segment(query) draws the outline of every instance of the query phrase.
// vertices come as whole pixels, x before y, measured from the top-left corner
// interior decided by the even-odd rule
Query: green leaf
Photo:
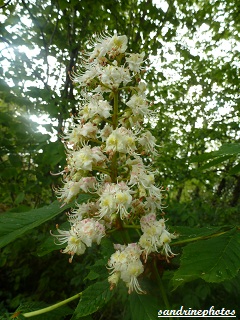
[[[131,314],[131,320],[153,320],[157,319],[158,309],[159,311],[159,306],[155,297],[148,295],[141,295],[134,293],[133,293],[129,295],[130,308]]]
[[[53,236],[48,236],[45,241],[39,245],[39,246],[36,253],[38,257],[41,257],[46,255],[47,254],[53,252],[51,251],[59,250],[66,247],[66,243],[59,245],[54,242],[54,240]]]
[[[222,156],[210,161],[204,165],[199,168],[200,170],[204,170],[217,165],[231,158],[233,156],[231,155],[224,155],[226,156]]]
[[[107,282],[107,279],[100,282],[96,282],[96,283],[90,286],[85,290],[83,291],[82,296],[76,309],[74,315],[75,318],[78,319],[84,316],[90,315],[98,310],[112,298],[114,291],[110,290],[110,286],[108,280]]]
[[[90,279],[88,280],[95,280],[99,277],[99,273],[95,272],[94,270],[90,270],[90,271],[86,277],[85,276],[84,280]]]
[[[240,144],[238,143],[233,143],[231,144],[224,144],[220,147],[218,151],[221,155],[225,155],[229,154],[230,156],[230,154],[235,155],[240,154]]]
[[[193,227],[177,226],[173,226],[175,227],[170,227],[170,231],[172,232],[176,232],[179,236],[174,243],[177,241],[181,241],[183,239],[187,239],[191,240],[193,238],[198,237],[202,237],[211,235],[224,230],[225,229],[226,230],[225,227],[211,227],[213,226],[207,227]],[[228,225],[226,228],[229,228]]]
[[[60,213],[67,209],[71,207],[72,203],[63,207],[62,208],[57,200],[50,205],[38,209],[34,209],[26,212],[6,212],[0,215],[0,248],[5,246],[19,237],[25,234],[25,233],[51,219]],[[89,199],[90,195],[84,194],[79,197],[78,202],[84,202]]]
[[[92,320],[92,316],[90,315],[86,316],[80,318],[82,320]],[[74,320],[79,319],[79,318],[76,317],[76,315],[73,315],[70,320]]]
[[[104,237],[101,241],[100,248],[102,255],[105,258],[103,259],[108,259],[112,253],[113,254],[115,251],[115,250],[113,246],[113,242],[108,238]]]
[[[88,275],[84,278],[84,280],[88,279],[90,280],[94,280],[98,278],[99,278],[100,281],[107,278],[105,277],[108,277],[108,271],[106,267],[107,263],[107,260],[103,259],[99,259],[91,266],[86,268],[90,269],[90,271]]]
[[[66,243],[60,244],[56,244],[56,240],[52,235],[48,234],[47,236],[46,234],[45,240],[42,241],[39,245],[36,252],[36,255],[39,257],[45,256],[47,254],[53,252],[51,251],[59,250],[66,247]],[[70,228],[70,223],[67,221],[63,223],[58,227],[62,230],[69,230]],[[58,233],[53,230],[52,231],[57,234]]]
[[[233,167],[229,170],[229,174],[231,175],[238,174],[240,171],[240,163],[239,163]]]
[[[14,202],[15,204],[19,204],[20,203],[24,200],[25,196],[25,193],[24,192],[20,192],[17,196]]]
[[[171,247],[177,246],[189,243],[200,240],[200,238],[204,239],[205,238],[210,237],[219,233],[232,229],[233,228],[228,226],[218,227],[196,227],[175,226],[174,227],[170,227],[170,232],[177,234],[177,238],[171,242]]]
[[[225,280],[233,278],[237,273],[240,267],[239,263],[240,259],[240,234],[238,228],[233,228],[235,229],[226,232],[219,236],[207,240],[203,240],[187,245],[183,250],[180,267],[175,273],[172,282],[175,289],[180,285],[193,280],[200,278],[208,282],[221,282]]]
[[[234,143],[230,144],[223,144],[219,149],[219,150],[191,157],[190,162],[201,162],[218,157],[220,157],[228,155],[236,155],[240,154],[240,144],[238,143]]]

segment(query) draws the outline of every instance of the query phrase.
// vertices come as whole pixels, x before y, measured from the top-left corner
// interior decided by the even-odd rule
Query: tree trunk
[[[234,207],[235,206],[236,206],[240,197],[240,176],[238,176],[237,179],[233,192],[232,197],[232,199],[230,203],[230,206]]]

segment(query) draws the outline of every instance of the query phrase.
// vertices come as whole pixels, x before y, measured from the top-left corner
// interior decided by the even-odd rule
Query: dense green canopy
[[[240,6],[238,0],[145,0],[103,0],[99,1],[79,0],[34,0],[6,1],[0,0],[0,129],[0,179],[1,185],[0,212],[21,212],[51,204],[56,198],[53,189],[61,184],[61,177],[50,174],[60,172],[65,166],[65,150],[61,141],[63,133],[67,131],[72,115],[77,115],[79,108],[78,88],[71,80],[70,73],[81,71],[81,54],[87,47],[92,36],[103,33],[128,35],[129,43],[128,52],[145,52],[146,73],[145,78],[148,88],[148,98],[157,108],[156,118],[146,124],[157,139],[159,154],[154,165],[159,172],[158,183],[168,189],[168,207],[166,211],[172,225],[197,227],[218,226],[237,224],[240,205],[240,107],[239,90]],[[13,293],[0,292],[3,301],[0,310],[15,309],[23,297],[31,295],[31,290],[25,290],[17,279],[26,260],[21,253],[28,243],[24,238],[18,244],[14,243],[4,249],[1,265],[7,268],[21,255],[19,265],[10,276],[4,271],[14,286]],[[194,285],[185,288],[185,300],[173,299],[178,307],[184,301],[191,307],[191,297],[194,304],[200,307],[211,292],[214,297],[212,304],[217,303],[217,289],[224,295],[224,288],[206,286],[199,280],[196,293]],[[49,270],[44,273],[42,267],[38,265],[39,272],[43,272],[40,282],[34,282],[38,290],[33,300],[55,301],[53,291],[48,292],[46,300],[43,293],[51,276]],[[61,258],[50,262],[57,271],[55,282],[60,276]],[[41,232],[30,235],[39,244],[42,232],[50,229],[43,224]],[[22,277],[27,280],[34,262],[29,262]],[[231,279],[225,287],[232,293],[236,290]],[[83,281],[74,279],[73,290],[78,286],[83,287]],[[84,265],[93,261],[85,259],[80,271],[87,277]],[[65,298],[71,291],[66,289],[57,299]],[[228,302],[229,308],[234,306],[235,294]],[[30,243],[30,252],[35,251],[34,244]],[[14,252],[9,262],[4,258]],[[70,277],[66,276],[65,282],[71,281]],[[59,291],[60,285],[51,290]],[[10,285],[4,280],[3,287]]]

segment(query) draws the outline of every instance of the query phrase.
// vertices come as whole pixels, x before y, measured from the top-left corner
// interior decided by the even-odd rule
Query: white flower
[[[71,79],[74,81],[72,82],[78,83],[80,87],[85,87],[91,84],[91,83],[93,79],[98,77],[100,73],[100,69],[95,65],[88,65],[87,68],[87,70],[83,71],[81,71],[78,73],[71,72]]]
[[[129,73],[129,70],[123,67],[120,67],[112,65],[109,65],[102,69],[101,76],[100,78],[102,83],[108,87],[114,89],[118,88],[121,83],[124,85],[131,81],[131,77]]]
[[[140,83],[138,85],[137,89],[140,95],[143,95],[141,96],[145,97],[147,88],[146,83],[142,81],[140,81]]]
[[[162,204],[162,200],[160,197],[160,199],[152,197],[147,197],[149,196],[145,197],[144,205],[146,212],[156,212],[157,209],[162,210],[164,208]]]
[[[149,183],[151,177],[151,179],[155,178],[151,175],[150,178],[142,162],[139,162],[135,164],[134,162],[130,162],[128,161],[129,164],[132,165],[132,169],[130,173],[130,179],[128,183],[128,184],[133,186],[137,184],[140,185],[140,184],[144,186],[146,188]]]
[[[61,245],[65,243],[67,243],[67,247],[61,252],[65,253],[72,255],[71,256],[69,260],[70,264],[75,254],[80,255],[84,253],[86,249],[86,247],[79,237],[77,232],[73,229],[75,228],[70,228],[72,229],[68,231],[57,229],[59,235],[56,235],[52,234],[53,236],[57,238],[59,242],[58,244]]]
[[[119,214],[121,219],[128,218],[129,214],[128,210],[130,207],[132,200],[131,192],[127,185],[123,182],[119,183],[120,184],[106,183],[106,184],[103,190],[100,195],[99,202],[100,211],[99,209],[100,216],[99,214],[100,218],[107,216],[111,217],[112,214]]]
[[[89,146],[85,146],[79,150],[75,151],[72,152],[70,158],[70,164],[74,167],[76,171],[81,170],[85,170],[92,171],[93,164],[94,165],[98,165],[98,163],[102,163],[106,161],[106,156],[104,155],[99,147],[95,147],[91,148]]]
[[[108,124],[106,124],[103,129],[102,129],[100,133],[100,138],[101,136],[102,141],[106,141],[106,140],[112,132],[113,130],[112,126],[111,126]]]
[[[80,123],[79,125],[76,125],[67,135],[66,133],[65,141],[67,142],[71,145],[76,146],[81,142],[82,138],[81,133],[80,135],[79,130],[81,127]]]
[[[157,155],[157,152],[155,150],[156,143],[156,139],[148,130],[144,132],[143,132],[138,139],[139,144],[148,152],[153,153],[151,154]]]
[[[67,213],[68,219],[68,220],[70,223],[72,225],[78,221],[84,220],[83,219],[84,217],[95,216],[97,211],[98,213],[99,207],[97,202],[86,202],[88,203],[84,203],[80,204],[76,203],[76,208],[71,211],[73,213]]]
[[[96,186],[96,178],[94,177],[84,177],[79,180],[80,181],[68,180],[66,181],[63,188],[58,189],[56,192],[59,196],[58,197],[61,202],[64,202],[64,205],[68,203],[72,200],[79,194],[81,190],[87,193],[91,190],[94,190]]]
[[[85,124],[81,126],[83,127],[79,128],[79,132],[81,136],[82,135],[84,137],[95,139],[96,137],[97,129],[96,125],[92,124],[94,123],[88,122],[86,124]]]
[[[129,213],[127,210],[130,206],[132,200],[132,196],[130,194],[129,190],[123,191],[120,190],[116,192],[115,197],[117,209],[117,213],[119,213],[122,220],[129,217]]]
[[[109,136],[106,141],[106,152],[110,151],[114,152],[118,151],[118,152],[126,154],[127,153],[131,153],[136,150],[135,141],[135,137],[132,131],[127,129],[123,127],[120,127],[113,131],[112,132]]]
[[[169,244],[174,237],[175,239],[175,235],[171,234],[166,230],[165,223],[164,219],[156,220],[156,215],[151,213],[142,217],[140,221],[142,232],[143,230],[143,235],[140,237],[139,242],[140,247],[144,249],[145,259],[146,261],[148,256],[151,252],[159,252],[159,251],[168,257],[173,255]]]
[[[104,36],[100,36],[96,38],[95,42],[92,41],[92,46],[93,44],[94,48],[93,52],[89,53],[89,59],[92,60],[96,58],[100,58],[104,56],[108,53],[109,57],[113,58],[120,53],[124,53],[125,52],[127,48],[127,44],[128,40],[126,36],[125,35],[121,36],[117,36],[116,33],[113,37],[108,35]]]
[[[60,245],[67,243],[67,247],[61,252],[71,254],[71,258],[68,260],[71,262],[75,254],[80,255],[84,253],[87,247],[92,246],[92,243],[95,242],[100,245],[101,238],[105,235],[105,227],[99,222],[93,219],[88,218],[80,221],[76,221],[71,227],[70,231],[61,230],[58,228],[57,230],[59,234],[57,235],[52,235],[58,239]]]
[[[102,164],[103,166],[104,161],[105,163],[107,159],[106,157],[103,153],[100,147],[93,147],[92,150],[92,156],[94,161],[94,165]]]
[[[157,208],[161,209],[162,207],[162,188],[157,188],[154,184],[154,174],[150,172],[147,171],[142,162],[139,162],[139,161],[135,163],[131,161],[127,164],[132,165],[132,169],[130,173],[130,180],[128,181],[128,185],[133,186],[137,184],[140,197],[144,197],[149,201],[155,201],[157,205]]]
[[[141,274],[142,274],[144,270],[143,265],[140,259],[141,251],[140,247],[135,243],[131,243],[126,246],[118,246],[119,249],[114,253],[113,253],[108,262],[108,266],[111,271],[111,274],[108,279],[112,289],[118,282],[119,278],[123,280],[128,288],[128,292],[130,293],[134,291],[138,293],[144,293],[139,284],[137,278]]]
[[[102,224],[98,221],[97,220],[88,218],[74,224],[73,228],[78,231],[80,237],[87,247],[91,247],[93,242],[95,242],[100,245],[101,238],[105,235],[105,228],[103,224]]]
[[[118,271],[117,271],[113,273],[108,277],[108,281],[110,284],[110,290],[113,290],[116,286],[117,285],[120,278],[121,273]]]
[[[90,192],[90,191],[95,189],[96,187],[96,178],[94,177],[85,177],[81,178],[79,182],[80,184],[80,188],[86,193]]]
[[[143,51],[141,54],[137,53],[132,53],[127,54],[126,61],[128,63],[129,67],[130,70],[134,72],[139,73],[142,68],[141,67],[142,62],[143,64],[143,59],[145,55],[145,54]]]
[[[82,109],[80,113],[81,114],[83,119],[86,120],[88,120],[92,118],[97,115],[101,117],[106,119],[110,117],[111,115],[112,107],[107,101],[103,99],[102,95],[99,94],[94,96],[87,102],[85,104]]]
[[[74,127],[70,132],[70,133],[66,135],[67,141],[69,145],[78,146],[79,144],[82,145],[88,139],[95,139],[96,137],[97,129],[98,131],[97,126],[90,122],[85,123],[87,124],[79,124]]]
[[[162,253],[169,257],[174,255],[174,253],[172,253],[169,243],[171,242],[171,239],[175,239],[177,235],[171,234],[165,229],[162,234],[159,240],[159,245],[162,245],[163,249],[162,248]]]
[[[108,193],[105,191],[106,192],[102,194],[99,201],[99,208],[100,206],[99,214],[100,218],[102,218],[106,216],[110,216],[109,217],[115,212],[116,212],[117,207],[116,206],[116,202],[114,196],[110,193]]]
[[[126,35],[121,36],[117,36],[116,34],[110,39],[109,44],[110,50],[108,50],[109,52],[109,54],[114,55],[114,56],[120,54],[118,53],[123,53],[125,52],[127,48],[127,44],[128,40]]]
[[[92,165],[93,161],[92,152],[91,148],[89,146],[85,146],[79,150],[75,151],[71,153],[71,162],[74,167],[76,171],[81,170],[87,170],[91,171],[92,169]]]
[[[148,115],[149,111],[148,104],[146,100],[143,96],[134,94],[126,104],[129,108],[131,108],[133,114],[136,116],[140,114],[141,115]]]
[[[140,223],[142,231],[145,232],[148,227],[152,225],[153,225],[153,224],[156,220],[156,214],[154,213],[150,213],[146,215],[145,215],[140,219]]]
[[[81,186],[81,182],[78,181],[78,182],[70,180],[65,182],[64,187],[57,190],[56,191],[59,201],[63,202],[63,206],[64,205],[68,203],[72,200],[79,194]]]

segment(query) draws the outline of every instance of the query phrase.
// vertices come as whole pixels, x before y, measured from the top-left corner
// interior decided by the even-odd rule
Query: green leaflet
[[[100,282],[97,282],[90,286],[85,290],[83,291],[82,296],[76,309],[74,313],[74,319],[78,319],[84,316],[90,315],[98,310],[111,299],[114,293],[115,292],[110,290],[110,286],[107,280],[107,279],[104,280]]]
[[[42,241],[37,248],[36,251],[37,256],[40,257],[44,256],[47,254],[51,253],[52,251],[59,250],[66,247],[66,245],[65,243],[60,245],[53,236],[49,232]],[[63,223],[58,227],[62,230],[69,230],[70,228],[70,223],[67,221]],[[51,230],[53,234],[58,234],[58,233],[55,227],[54,229]]]
[[[214,160],[212,160],[200,167],[201,170],[204,170],[212,167],[222,163],[227,160],[231,158],[233,156],[231,155],[224,155],[226,156],[215,157]]]
[[[157,319],[158,309],[159,311],[159,305],[157,304],[157,300],[155,297],[148,295],[141,295],[134,293],[133,293],[129,295],[130,306],[131,314],[131,320],[153,320]]]
[[[102,281],[102,280],[107,278],[109,274],[107,268],[106,269],[107,262],[108,261],[103,259],[99,259],[93,264],[95,265],[88,266],[85,268],[90,270],[86,277],[85,276],[84,281],[88,279],[92,281],[98,279],[97,281]]]
[[[222,157],[228,155],[236,155],[240,154],[240,145],[239,143],[235,143],[227,144],[228,143],[224,144],[218,150],[191,157],[190,162],[202,162],[207,160],[212,159],[216,157]]]
[[[0,215],[0,248],[5,246],[11,242],[25,234],[25,233],[58,215],[58,214],[71,207],[72,203],[69,204],[61,208],[59,202],[55,200],[51,205],[42,207],[43,208],[35,209],[25,212],[6,212]],[[79,203],[87,201],[92,195],[83,194],[79,196],[78,201]]]
[[[226,160],[230,159],[232,156],[240,154],[240,144],[238,143],[226,143],[221,146],[218,150],[202,154],[195,156],[193,156],[189,159],[190,163],[193,162],[203,162],[209,160],[211,160],[200,168],[202,170],[207,169],[218,164],[223,162]]]
[[[204,237],[210,236],[217,233],[224,231],[226,231],[227,230],[223,228],[225,227],[216,227],[211,226],[207,227],[195,227],[177,226],[173,226],[175,227],[170,227],[170,232],[174,232],[178,234],[178,238],[177,236],[176,240],[172,241],[171,246],[179,245],[178,244],[179,241],[181,243],[182,240],[189,240],[189,242],[191,242],[193,238]],[[230,229],[230,227],[226,227],[226,228]]]
[[[175,289],[180,285],[193,280],[200,278],[208,282],[221,282],[225,280],[233,278],[237,273],[240,267],[239,263],[240,259],[240,231],[235,227],[234,229],[226,232],[219,236],[217,236],[207,240],[203,240],[187,245],[183,250],[180,267],[175,273],[172,282]]]
[[[86,316],[79,318],[82,320],[92,320],[92,319],[91,315],[87,315],[89,316],[84,317]],[[76,317],[76,315],[73,315],[70,320],[73,320],[80,319]]]
[[[189,160],[190,160],[190,163],[195,162],[202,162],[211,160],[199,168],[201,169],[199,170],[204,170],[220,164],[234,156],[236,156],[240,154],[240,144],[238,143],[232,143],[230,144],[224,144],[217,150],[212,152],[201,154],[196,156],[192,156]],[[238,173],[239,171],[239,164],[232,167],[233,173],[230,174]]]
[[[239,163],[233,167],[229,170],[229,174],[231,175],[238,174],[240,171],[240,163]]]
[[[51,253],[52,251],[59,250],[66,247],[66,243],[59,245],[61,244],[56,244],[56,242],[53,236],[49,234],[43,242],[39,244],[39,246],[37,249],[36,253],[38,257],[42,257],[46,255],[47,254]],[[52,230],[53,234],[57,234],[57,232],[56,230]],[[71,227],[67,228],[70,229],[70,228]],[[62,229],[62,224],[61,227]]]

